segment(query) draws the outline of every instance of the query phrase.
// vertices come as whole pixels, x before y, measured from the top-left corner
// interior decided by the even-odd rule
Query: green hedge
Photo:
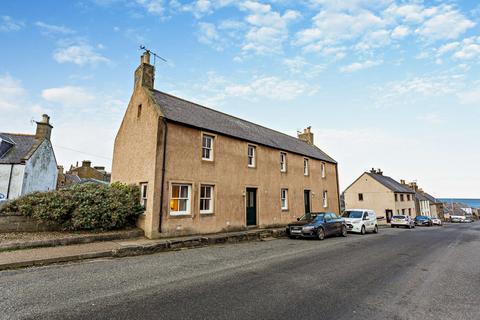
[[[50,223],[58,225],[65,230],[107,230],[118,229],[134,225],[138,215],[144,211],[139,202],[141,192],[137,186],[114,183],[110,185],[102,185],[90,183],[85,183],[56,191],[32,193],[9,202],[0,208],[0,213],[5,215],[18,214],[34,218],[44,223]]]

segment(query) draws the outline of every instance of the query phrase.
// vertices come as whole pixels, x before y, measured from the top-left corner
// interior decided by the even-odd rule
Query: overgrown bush
[[[32,193],[9,202],[0,208],[0,214],[19,214],[37,219],[41,222],[59,225],[65,230],[107,230],[118,229],[135,224],[136,219],[143,209],[139,202],[141,192],[137,186],[114,183],[110,185],[101,185],[90,183],[85,183],[57,191]]]

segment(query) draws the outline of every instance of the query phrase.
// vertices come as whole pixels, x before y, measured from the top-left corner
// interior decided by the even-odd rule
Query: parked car
[[[334,213],[326,212],[315,213],[315,218],[311,221],[306,224],[300,226],[296,225],[289,228],[289,237],[315,238],[322,240],[328,236],[332,235],[336,235],[347,236],[347,227],[345,223],[345,220],[338,216]]]
[[[415,224],[413,219],[411,219],[411,217],[407,215],[396,215],[394,216],[393,216],[390,223],[392,228],[397,227],[405,227],[411,229],[415,227]]]
[[[301,237],[301,233],[302,227],[303,226],[311,222],[316,218],[317,214],[318,213],[309,213],[297,218],[297,222],[291,223],[287,225],[286,232],[287,236],[291,238],[299,238]]]
[[[433,222],[430,217],[426,216],[416,216],[414,221],[416,226],[433,226]]]
[[[465,216],[457,215],[451,215],[450,220],[450,222],[455,223],[460,223],[465,222],[466,219]]]
[[[6,196],[2,193],[0,193],[0,205],[6,202],[7,201]]]
[[[367,209],[350,209],[345,211],[342,216],[345,220],[346,226],[347,226],[347,230],[351,232],[355,232],[359,233],[363,235],[368,232],[378,233],[378,228],[377,219],[374,211]]]
[[[435,225],[442,226],[443,222],[442,224],[442,220],[436,217],[431,219],[434,226]]]

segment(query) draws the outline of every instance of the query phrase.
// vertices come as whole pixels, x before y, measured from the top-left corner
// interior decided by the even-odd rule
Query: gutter
[[[161,233],[162,231],[162,223],[164,195],[164,184],[165,180],[166,164],[166,160],[168,129],[168,125],[167,121],[165,117],[163,117],[162,120],[164,124],[163,148],[162,170],[161,185],[160,207],[158,232]]]
[[[7,188],[7,192],[6,199],[9,199],[11,184],[13,174],[14,164],[11,164],[11,168],[10,170],[8,184]]]

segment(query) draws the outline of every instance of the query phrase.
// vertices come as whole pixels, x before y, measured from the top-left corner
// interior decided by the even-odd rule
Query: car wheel
[[[346,237],[347,235],[347,230],[345,226],[342,226],[341,231],[341,235],[342,237]]]
[[[378,227],[376,224],[373,230],[373,233],[376,233],[374,234],[378,233]]]
[[[325,238],[325,233],[323,228],[319,228],[317,232],[317,236],[318,240],[324,240]]]
[[[393,225],[391,225],[391,228],[395,228],[395,226]]]
[[[366,232],[365,227],[366,226],[362,226],[361,230],[360,234],[361,232],[361,235],[365,235]]]

